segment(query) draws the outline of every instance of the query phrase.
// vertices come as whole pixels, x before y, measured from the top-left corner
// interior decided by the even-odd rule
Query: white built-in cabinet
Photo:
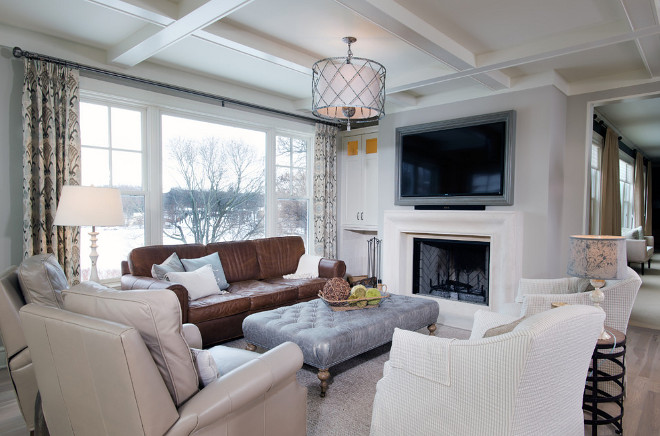
[[[364,134],[357,130],[350,132],[344,132],[341,149],[342,157],[342,208],[343,212],[342,223],[343,228],[351,230],[376,230],[378,225],[378,135],[376,130]]]

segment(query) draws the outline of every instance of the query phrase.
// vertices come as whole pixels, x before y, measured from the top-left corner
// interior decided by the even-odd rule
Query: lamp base
[[[100,281],[98,274],[97,267],[98,252],[97,251],[97,240],[98,232],[95,231],[95,226],[92,226],[92,230],[93,231],[89,232],[91,244],[90,246],[91,250],[90,255],[91,263],[91,267],[89,280],[99,283]]]
[[[595,307],[599,308],[600,310],[605,311],[600,305],[604,300],[604,294],[601,289],[605,284],[604,280],[591,279],[590,282],[594,289],[595,290],[591,291],[590,297]],[[604,324],[598,339],[601,340],[606,340],[611,339],[611,335],[605,331]]]

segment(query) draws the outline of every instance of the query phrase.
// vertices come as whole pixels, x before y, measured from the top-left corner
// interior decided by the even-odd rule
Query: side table
[[[584,423],[592,427],[592,436],[597,435],[597,426],[610,424],[614,425],[617,435],[622,433],[622,421],[624,410],[623,403],[625,391],[624,381],[625,375],[625,365],[626,337],[624,333],[605,326],[605,330],[613,337],[605,340],[598,340],[592,358],[591,367],[587,378],[583,400],[583,410],[590,415],[590,419],[585,418]],[[607,404],[613,404],[608,408],[612,413],[606,412],[602,407]]]

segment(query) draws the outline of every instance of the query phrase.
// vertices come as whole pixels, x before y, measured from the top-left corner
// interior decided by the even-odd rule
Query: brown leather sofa
[[[296,272],[300,257],[305,253],[304,241],[298,235],[241,241],[212,243],[208,244],[158,245],[136,248],[129,253],[127,261],[122,262],[121,289],[170,289],[177,295],[182,309],[182,322],[196,324],[200,330],[205,348],[224,341],[242,336],[242,321],[250,314],[314,299],[330,277],[344,277],[346,266],[342,260],[322,259],[319,264],[319,278],[285,279],[281,276]],[[230,285],[226,294],[214,295],[190,301],[185,287],[180,284],[151,278],[151,265],[163,263],[174,251],[181,259],[202,257],[217,251],[226,277]]]

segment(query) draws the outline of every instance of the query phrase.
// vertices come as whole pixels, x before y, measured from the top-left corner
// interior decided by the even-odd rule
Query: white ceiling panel
[[[305,113],[311,96],[311,64],[322,58],[344,56],[348,49],[341,39],[350,35],[359,39],[352,47],[355,56],[379,61],[387,69],[386,92],[392,93],[389,110],[401,110],[467,99],[536,86],[556,85],[565,93],[610,89],[620,83],[660,83],[660,29],[657,0],[304,0],[234,0],[223,2],[216,0],[25,0],[0,2],[0,27],[4,24],[2,46],[18,45],[8,36],[15,27],[71,42],[77,61],[84,59],[89,47],[97,50],[90,62],[97,64],[104,54],[109,68],[139,75],[141,62],[150,62],[215,79],[219,82],[246,88],[283,98]],[[177,34],[166,42],[152,44],[162,34]],[[192,15],[199,18],[186,26]],[[34,47],[24,46],[24,50],[35,51]]]

